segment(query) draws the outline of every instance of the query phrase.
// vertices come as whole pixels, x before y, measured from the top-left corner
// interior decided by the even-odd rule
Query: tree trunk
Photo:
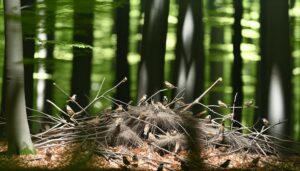
[[[233,62],[232,75],[232,89],[233,87],[232,96],[232,103],[236,106],[242,106],[243,104],[243,92],[242,71],[242,59],[241,55],[242,31],[241,21],[243,13],[243,4],[242,0],[236,0],[232,3],[234,3],[234,8],[235,12],[234,15],[233,36],[233,52],[234,58]],[[234,109],[234,119],[239,122],[241,123],[242,115],[242,110],[241,108],[238,108]],[[232,126],[241,126],[235,122]]]
[[[177,31],[176,57],[175,64],[176,68],[175,72],[175,83],[178,87],[176,94],[183,89],[185,90],[184,98],[186,102],[190,102],[197,98],[203,90],[204,84],[204,58],[203,35],[202,10],[202,0],[187,0],[185,1],[179,1],[179,21]]]
[[[128,102],[130,99],[130,82],[129,65],[127,59],[128,50],[129,36],[129,10],[130,4],[129,0],[125,0],[127,1],[121,1],[125,3],[115,9],[115,26],[117,38],[116,60],[116,78],[115,82],[117,83],[121,81],[124,77],[127,77],[127,82],[118,87],[116,91],[116,99],[120,100],[124,102]],[[116,0],[116,2],[117,2],[121,0]]]
[[[42,41],[38,45],[38,58],[42,61],[38,63],[37,69],[37,73],[38,77],[36,87],[37,85],[37,93],[36,102],[38,110],[48,114],[52,114],[51,113],[52,106],[46,102],[47,99],[52,100],[52,92],[53,94],[52,87],[53,87],[51,78],[53,73],[53,57],[54,43],[45,43],[45,42],[54,40],[54,32],[56,1],[50,0],[39,0],[39,3],[42,3],[47,6],[45,7],[38,8],[39,19],[38,24],[38,30],[37,37]],[[34,124],[33,131],[37,132],[46,125],[38,124]]]
[[[22,21],[23,43],[23,52],[25,63],[24,67],[25,77],[25,92],[26,106],[30,108],[33,108],[33,80],[34,64],[35,42],[34,38],[36,35],[36,11],[35,13],[36,5],[36,0],[21,0],[22,12]],[[27,113],[30,117],[32,111],[28,110],[27,109]]]
[[[145,2],[145,12],[143,32],[142,45],[142,49],[141,60],[139,68],[139,78],[138,97],[141,98],[145,93],[149,96],[153,94],[158,90],[162,89],[163,85],[164,77],[164,60],[166,44],[166,40],[168,21],[169,4],[169,0],[149,0]],[[153,98],[156,99],[160,99],[162,96],[158,95]]]
[[[72,94],[77,94],[77,102],[82,106],[86,106],[88,103],[88,99],[90,91],[91,83],[91,72],[92,66],[91,62],[92,62],[93,51],[89,48],[85,48],[73,47],[73,64],[72,75],[71,90]],[[85,1],[73,0],[74,8],[73,40],[76,44],[76,42],[84,43],[91,46],[93,45],[93,34],[94,4],[94,0],[89,0]],[[79,110],[78,108],[74,110]]]
[[[45,100],[47,99],[52,100],[53,98],[53,83],[51,77],[52,79],[54,68],[54,61],[53,63],[54,57],[54,44],[52,43],[47,43],[46,49],[47,47],[46,58],[46,64],[45,66],[46,72],[49,76],[51,78],[47,79],[46,78],[45,96]],[[50,0],[45,0],[46,6],[46,28],[47,40],[50,41],[54,41],[55,39],[55,16],[56,8],[57,6],[56,1]],[[46,113],[51,114],[52,112],[52,105],[51,105],[45,101],[44,102],[44,107],[43,111]]]
[[[22,29],[20,17],[21,12],[20,9],[20,0],[4,0],[5,18],[5,52],[4,75],[4,101],[4,112],[7,116],[8,148],[9,153],[14,154],[31,154],[35,152],[31,139],[30,134],[27,118],[25,102],[24,81],[24,67],[22,62],[23,58],[22,37]]]
[[[226,31],[226,25],[219,25],[221,24],[216,22],[211,24],[209,28],[210,32],[210,40],[208,50],[209,48],[208,62],[209,60],[209,80],[208,78],[209,84],[210,84],[217,80],[219,77],[224,75],[224,60],[215,60],[220,56],[225,56],[226,52],[220,48],[219,47],[227,43],[225,39]],[[213,89],[209,94],[208,98],[209,104],[216,104],[218,100],[223,100],[224,96],[224,91],[222,90]],[[208,5],[209,15],[213,17],[220,18],[220,14],[216,12],[221,8],[217,4],[217,0],[209,0]],[[222,113],[222,108],[218,109],[216,109],[217,112]],[[213,113],[209,113],[214,117],[219,117]]]
[[[260,94],[259,95],[260,100],[259,103],[260,108],[259,113],[269,120],[271,124],[277,123],[287,119],[286,123],[276,126],[272,131],[281,134],[290,135],[291,131],[291,120],[290,122],[291,115],[292,83],[291,85],[292,63],[292,59],[290,53],[289,30],[288,5],[288,1],[282,0],[275,1],[269,0],[261,0],[261,55],[259,89]]]

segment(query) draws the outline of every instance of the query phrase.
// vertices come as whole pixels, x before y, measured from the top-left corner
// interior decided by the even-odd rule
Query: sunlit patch
[[[277,66],[274,66],[272,70],[271,77],[269,92],[269,102],[268,107],[269,115],[269,119],[271,123],[277,123],[284,120],[284,108],[285,110],[284,102],[284,98],[283,87],[279,72]],[[283,123],[274,127],[274,132],[283,134],[285,132]]]

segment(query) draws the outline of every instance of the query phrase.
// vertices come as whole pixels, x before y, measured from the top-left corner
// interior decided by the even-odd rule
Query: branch
[[[218,83],[222,81],[222,79],[220,76],[207,90],[203,92],[200,96],[187,106],[183,109],[182,108],[181,112],[188,110],[190,108],[195,104],[199,102],[210,90]]]

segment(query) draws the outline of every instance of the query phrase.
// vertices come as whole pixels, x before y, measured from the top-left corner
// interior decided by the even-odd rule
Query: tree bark
[[[139,74],[138,79],[139,83],[138,88],[138,98],[141,98],[145,93],[149,96],[153,94],[158,90],[162,89],[163,85],[164,77],[164,60],[166,44],[166,40],[168,21],[169,4],[169,0],[149,0],[145,2],[145,12],[143,32],[141,61],[139,67]],[[160,94],[154,97],[156,100],[161,98]]]
[[[25,62],[24,66],[25,78],[25,90],[26,106],[29,108],[33,108],[33,80],[34,64],[35,42],[34,38],[36,35],[36,0],[21,0],[22,11],[22,21],[23,43],[23,53]],[[27,109],[27,113],[30,117],[31,111]]]
[[[272,131],[281,134],[290,135],[291,131],[291,106],[292,92],[291,94],[292,86],[291,82],[292,68],[292,60],[290,52],[289,29],[288,1],[282,0],[275,1],[269,0],[261,0],[261,55],[259,89],[259,113],[269,120],[271,124],[277,123],[287,119],[286,123],[276,126]]]
[[[88,99],[90,91],[91,83],[91,78],[92,61],[93,51],[89,48],[85,48],[73,47],[73,65],[72,74],[71,89],[71,93],[77,95],[77,102],[82,106],[86,106],[88,103]],[[76,44],[76,42],[84,43],[91,46],[93,45],[93,30],[94,8],[94,0],[88,0],[84,2],[77,0],[73,0],[74,8],[74,15],[73,20],[74,18],[73,28],[74,26],[73,33],[73,40]],[[74,110],[80,110],[79,109]]]
[[[202,0],[187,0],[185,1],[179,1],[179,21],[177,31],[176,57],[175,62],[175,83],[178,87],[176,94],[183,89],[185,89],[184,99],[186,102],[190,102],[197,98],[203,90],[204,84],[204,52],[203,39],[202,6]]]
[[[116,84],[121,81],[124,77],[127,77],[127,82],[118,87],[116,91],[116,96],[115,94],[116,99],[120,100],[124,102],[128,102],[130,99],[130,82],[129,65],[127,59],[128,50],[129,36],[129,12],[130,4],[129,0],[124,1],[122,0],[123,4],[115,9],[115,26],[117,38],[116,60],[116,77],[115,84]],[[116,0],[117,2],[121,0]]]
[[[232,89],[233,87],[232,96],[232,103],[236,106],[243,106],[243,92],[242,71],[242,66],[243,68],[242,61],[241,53],[242,33],[241,35],[242,31],[241,21],[243,13],[243,1],[241,0],[236,0],[232,3],[234,3],[234,8],[235,12],[234,15],[233,36],[233,52],[234,58],[233,62],[232,75]],[[235,120],[241,123],[242,115],[242,110],[241,108],[238,108],[234,109],[234,120]],[[234,127],[241,126],[235,122],[233,124]]]
[[[20,9],[20,0],[4,0],[5,20],[5,47],[4,80],[4,102],[4,112],[7,117],[8,145],[8,152],[12,154],[31,154],[35,152],[31,139],[30,134],[27,118],[25,102],[24,81],[24,67],[22,62],[23,58],[22,35],[22,29],[20,17],[21,12]]]
[[[54,46],[56,46],[52,43],[47,43],[46,49],[47,47],[46,58],[46,64],[45,66],[46,72],[50,77],[50,78],[46,80],[45,95],[45,100],[48,99],[52,100],[53,98],[53,82],[51,78],[52,78],[54,69]],[[55,39],[55,14],[57,6],[56,1],[50,0],[45,0],[46,6],[47,6],[46,11],[46,28],[47,40],[50,41],[54,41]],[[46,113],[51,114],[52,112],[52,105],[51,105],[45,101],[44,102],[44,107],[43,111]]]

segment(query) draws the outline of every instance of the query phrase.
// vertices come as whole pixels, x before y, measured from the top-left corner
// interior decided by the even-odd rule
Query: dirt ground
[[[7,142],[1,139],[0,144],[0,170],[4,169],[7,170],[58,170],[158,170],[162,162],[163,164],[163,170],[194,170],[189,168],[185,164],[179,161],[177,157],[169,154],[161,155],[156,152],[153,152],[150,147],[146,144],[138,148],[129,148],[121,146],[113,147],[109,147],[109,150],[117,154],[123,154],[123,158],[116,158],[106,159],[102,156],[94,153],[90,154],[89,150],[89,146],[80,144],[75,144],[44,149],[37,149],[37,155],[23,155],[19,156],[15,155],[10,156],[6,155],[7,147]],[[235,170],[300,170],[300,157],[291,157],[288,159],[283,160],[274,156],[267,156],[263,157],[241,152],[232,153],[230,154],[223,151],[227,149],[209,148],[211,149],[203,149],[199,154],[203,160],[203,164],[201,170],[221,170],[219,169]],[[176,155],[184,159],[187,159],[188,153],[187,151],[181,151]],[[128,160],[129,163],[124,162],[124,158]],[[230,161],[227,167],[225,161]]]

